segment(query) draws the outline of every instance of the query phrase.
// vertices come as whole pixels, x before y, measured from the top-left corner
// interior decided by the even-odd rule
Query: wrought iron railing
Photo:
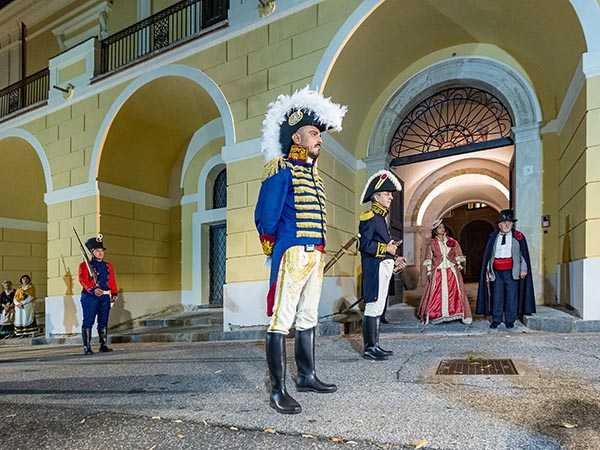
[[[219,28],[227,24],[229,0],[183,0],[131,26],[101,40],[99,64],[95,76],[106,74],[143,59],[202,34]]]
[[[0,120],[5,117],[13,113],[40,103],[47,101],[49,89],[49,70],[46,68],[18,82],[12,84],[0,91]]]

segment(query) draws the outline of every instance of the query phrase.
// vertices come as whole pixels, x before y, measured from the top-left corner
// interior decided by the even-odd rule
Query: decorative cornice
[[[260,156],[262,156],[260,143],[261,141],[259,137],[254,139],[236,143],[232,145],[224,146],[221,152],[221,156],[224,162],[228,164],[235,162]]]
[[[44,200],[47,205],[51,205],[79,199],[97,195],[98,193],[98,187],[96,182],[91,183],[86,183],[66,188],[55,190],[44,195]]]
[[[22,230],[37,231],[47,231],[47,224],[43,222],[40,222],[28,220],[0,217],[0,228],[5,228]]]

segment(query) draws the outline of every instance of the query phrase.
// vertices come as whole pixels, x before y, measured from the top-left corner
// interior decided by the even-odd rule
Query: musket
[[[75,236],[76,236],[80,246],[81,254],[82,252],[82,257],[87,269],[90,276],[94,281],[97,286],[97,278],[95,273],[92,269],[89,263],[90,257],[87,252],[74,226],[73,229]]]
[[[360,237],[358,233],[345,243],[341,248],[327,263],[324,268],[324,273],[327,273],[337,262],[343,255],[347,253],[350,248],[357,242]]]

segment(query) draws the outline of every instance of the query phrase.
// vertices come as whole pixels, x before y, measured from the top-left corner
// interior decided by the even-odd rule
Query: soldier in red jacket
[[[82,287],[81,301],[83,310],[82,336],[85,355],[94,354],[91,348],[92,328],[97,316],[97,327],[101,352],[108,352],[113,351],[107,345],[107,327],[111,305],[116,300],[118,293],[114,270],[111,263],[104,261],[105,250],[102,235],[99,235],[95,238],[91,238],[86,241],[85,245],[92,254],[92,258],[88,263],[82,262],[79,267],[79,280]]]

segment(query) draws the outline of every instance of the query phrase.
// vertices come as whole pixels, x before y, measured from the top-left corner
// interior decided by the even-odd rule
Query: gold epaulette
[[[263,180],[268,178],[278,173],[282,169],[286,167],[291,167],[290,163],[283,157],[281,156],[270,161],[265,164],[263,174]]]
[[[371,210],[370,210],[363,212],[360,216],[360,221],[365,221],[369,220],[374,217],[374,212]]]

